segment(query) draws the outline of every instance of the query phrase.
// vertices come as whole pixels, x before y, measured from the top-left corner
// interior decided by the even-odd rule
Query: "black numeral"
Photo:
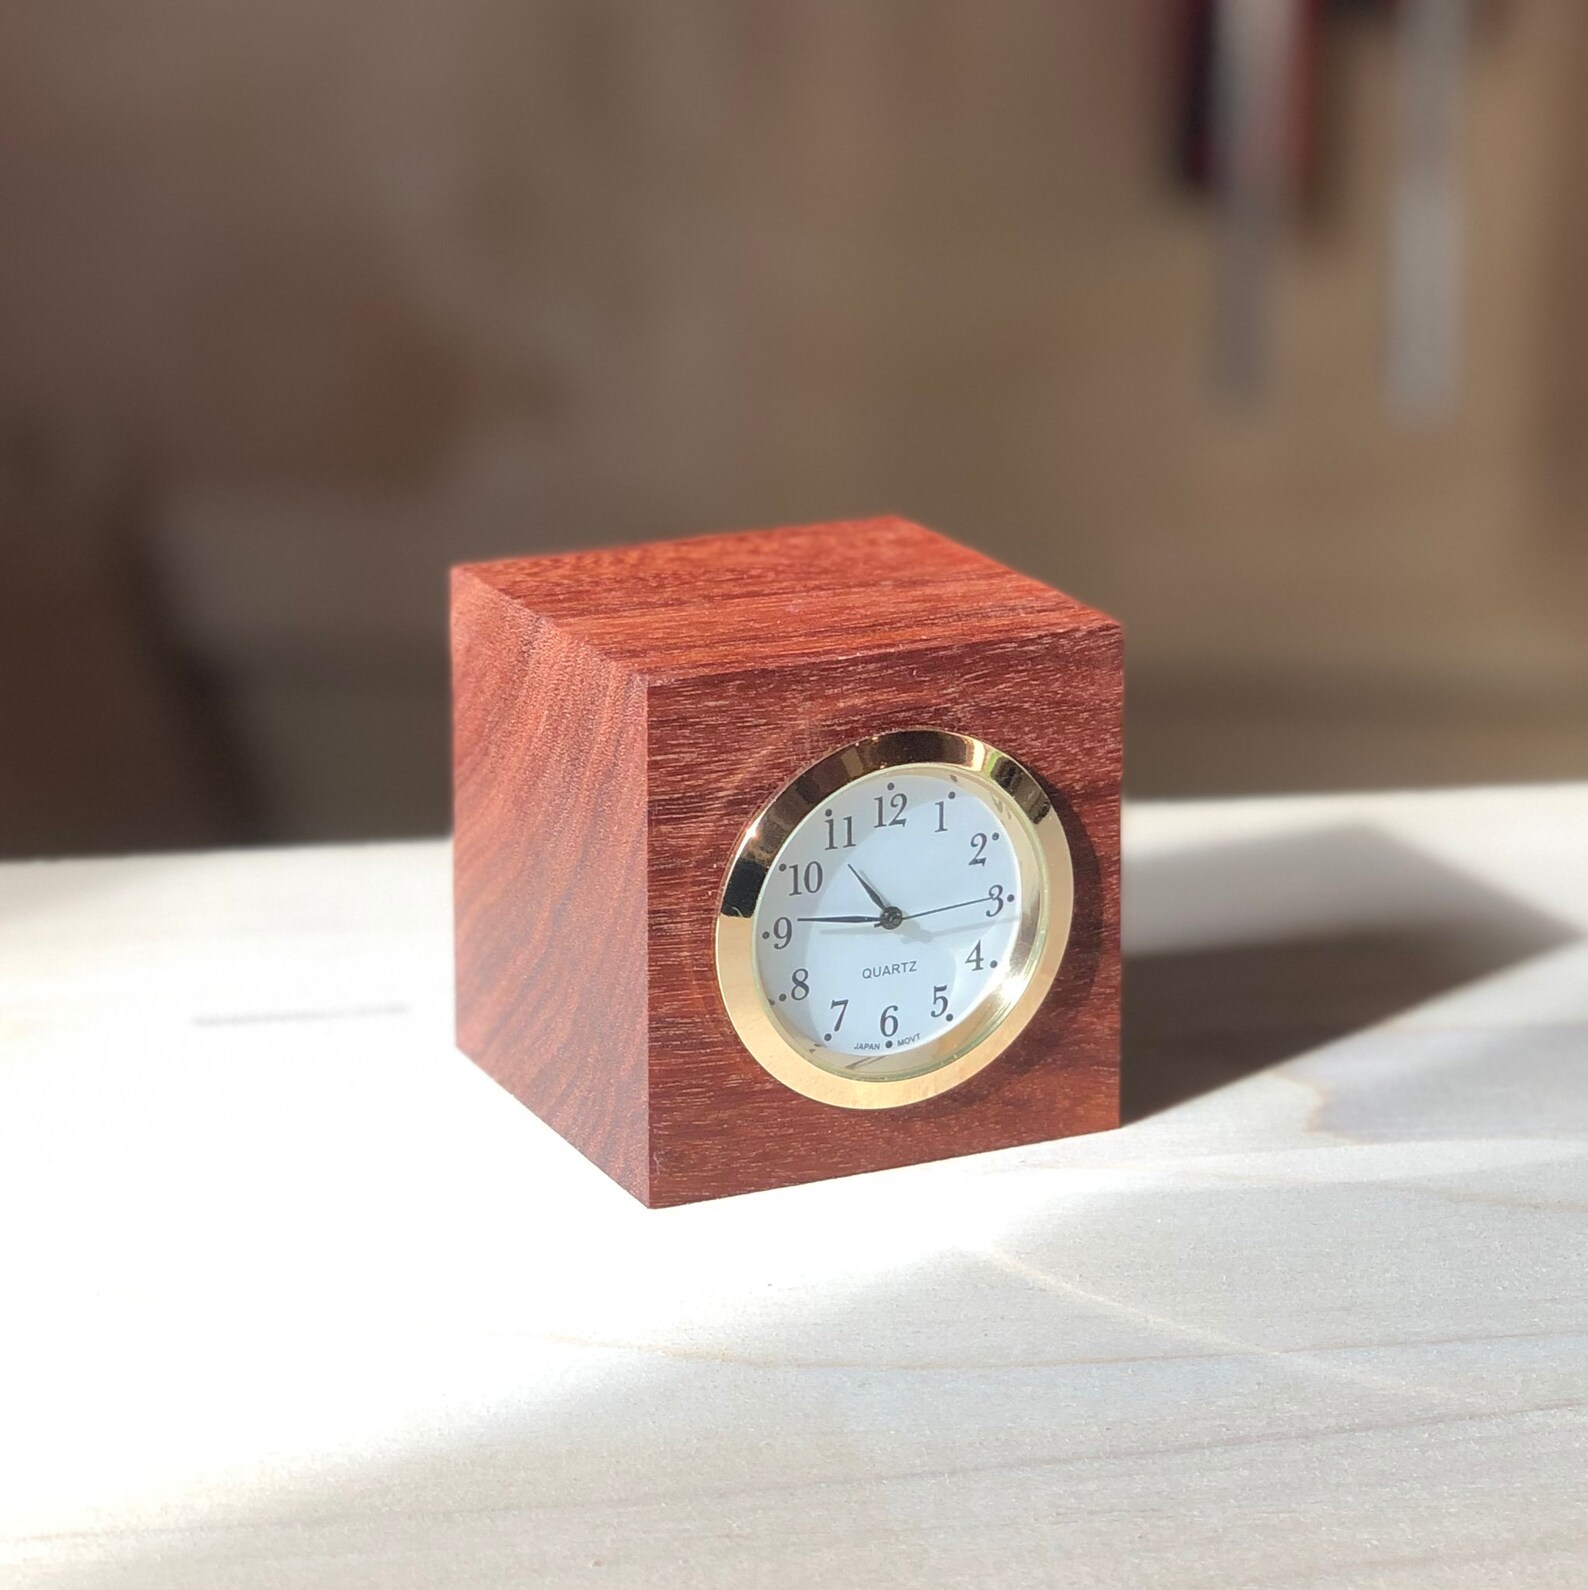
[[[819,862],[811,861],[801,869],[797,864],[790,864],[791,886],[791,895],[796,898],[804,894],[815,894],[821,889],[823,881],[823,871]]]
[[[830,1002],[830,1009],[838,1011],[837,1019],[833,1023],[833,1029],[835,1033],[841,1030],[844,1018],[847,1012],[849,999],[835,999]]]
[[[939,1019],[946,1015],[948,1010],[947,985],[935,985],[933,991],[933,999],[931,1013],[932,1017]]]
[[[986,853],[989,843],[989,838],[987,834],[978,832],[971,837],[972,858],[968,865],[973,866],[986,865],[987,861]]]
[[[979,939],[963,963],[978,971],[983,970],[985,964],[980,940]]]
[[[792,923],[788,917],[778,917],[772,926],[772,941],[776,949],[782,950],[788,947],[792,938]]]
[[[830,816],[826,818],[827,840],[826,850],[831,851],[840,847],[836,836],[836,825],[840,820]],[[855,844],[853,836],[853,816],[846,816],[841,819],[844,835],[842,842],[843,848],[853,848]]]
[[[898,1029],[897,1005],[889,1005],[883,1010],[880,1021],[880,1028],[882,1035],[886,1038],[892,1038],[896,1033]]]
[[[1013,896],[1005,894],[1002,885],[993,885],[988,892],[989,908],[985,914],[989,919],[998,916],[1006,904],[1013,905]]]
[[[938,814],[938,819],[935,833],[947,833],[946,816],[946,799],[935,802]]]
[[[808,978],[808,970],[801,968],[795,971],[792,977],[791,998],[798,1001],[808,998],[810,992]]]
[[[874,798],[877,811],[876,828],[882,828],[888,826],[905,826],[905,813],[907,806],[907,796],[902,792],[896,792],[886,797],[879,795]],[[887,805],[885,809],[885,798]]]

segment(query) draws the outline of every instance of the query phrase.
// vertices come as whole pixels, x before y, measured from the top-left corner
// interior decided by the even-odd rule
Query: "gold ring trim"
[[[1067,948],[1074,907],[1073,863],[1062,821],[1039,781],[1017,759],[976,738],[940,729],[920,728],[886,732],[840,747],[802,770],[760,811],[742,833],[725,876],[715,928],[715,957],[719,988],[729,1020],[750,1055],[777,1080],[806,1097],[849,1109],[893,1108],[938,1096],[980,1072],[1015,1042],[1050,990]],[[838,1074],[813,1060],[772,1017],[760,992],[754,952],[754,915],[772,863],[796,826],[816,808],[851,783],[872,773],[914,765],[948,767],[990,787],[1001,816],[1027,841],[1020,848],[1022,918],[1014,949],[1019,964],[978,1007],[966,1027],[922,1045],[922,1068],[901,1076],[865,1078]]]

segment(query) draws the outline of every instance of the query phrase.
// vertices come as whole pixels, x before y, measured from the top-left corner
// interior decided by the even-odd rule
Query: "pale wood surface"
[[[1138,808],[1127,819],[1127,1088],[1139,1118],[1122,1132],[657,1213],[643,1210],[455,1053],[449,1043],[447,853],[440,844],[0,868],[0,1579],[8,1586],[225,1587],[998,1585],[1092,1587],[1582,1585],[1588,1560],[1588,787]]]

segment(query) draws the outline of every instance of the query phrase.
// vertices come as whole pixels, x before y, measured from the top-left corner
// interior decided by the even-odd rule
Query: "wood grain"
[[[454,575],[455,903],[458,1044],[510,1091],[639,1198],[647,1191],[644,688],[634,677],[464,569]]]
[[[1118,1122],[1118,847],[1122,682],[1121,632],[1106,616],[929,531],[894,518],[465,567],[456,578],[459,1032],[463,1049],[647,1204],[671,1204],[1095,1130]],[[1065,822],[1076,864],[1076,909],[1070,947],[1052,992],[1022,1037],[992,1066],[949,1095],[892,1111],[847,1112],[798,1096],[767,1075],[737,1043],[716,988],[710,937],[725,866],[745,822],[793,773],[841,743],[881,730],[925,724],[979,736],[1020,758],[1045,784]]]

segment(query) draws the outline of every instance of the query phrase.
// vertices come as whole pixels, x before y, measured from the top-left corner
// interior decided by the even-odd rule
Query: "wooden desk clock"
[[[1118,1124],[1118,935],[1122,649],[1115,621],[926,529],[892,517],[464,566],[454,572],[457,1022],[461,1049],[646,1205],[669,1205],[1086,1132]]]

